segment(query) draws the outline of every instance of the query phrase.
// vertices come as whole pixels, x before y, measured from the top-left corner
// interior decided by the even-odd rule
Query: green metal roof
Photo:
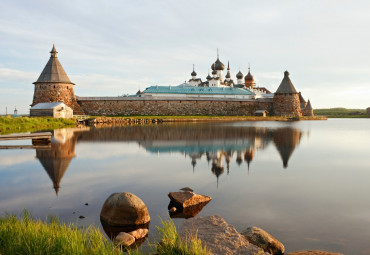
[[[152,86],[147,88],[143,91],[144,95],[146,93],[155,93],[162,94],[160,93],[173,94],[192,94],[213,95],[254,95],[254,93],[249,90],[245,88],[241,88],[219,87],[193,87],[173,86]]]

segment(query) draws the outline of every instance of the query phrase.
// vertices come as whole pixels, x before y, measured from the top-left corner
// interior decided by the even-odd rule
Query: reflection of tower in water
[[[36,157],[40,162],[48,174],[53,183],[53,187],[57,195],[58,194],[61,180],[69,165],[75,155],[75,148],[77,140],[77,136],[74,133],[73,129],[62,129],[58,130],[54,130],[54,133],[50,149],[36,149]]]
[[[212,166],[211,170],[214,175],[216,176],[217,180],[217,189],[218,187],[219,176],[224,172],[223,161],[223,153],[221,152],[214,152],[212,153],[208,153],[209,156],[212,161]]]
[[[248,172],[249,174],[249,169],[251,161],[253,160],[254,154],[253,148],[249,148],[249,150],[246,150],[244,154],[244,159],[247,163],[248,167]]]
[[[284,168],[287,168],[289,159],[291,156],[296,147],[299,143],[302,135],[302,133],[300,130],[287,127],[288,128],[281,128],[274,131],[273,136],[273,140],[276,147],[282,159]]]

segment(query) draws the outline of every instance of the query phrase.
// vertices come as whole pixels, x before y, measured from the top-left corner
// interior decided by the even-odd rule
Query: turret
[[[305,116],[314,116],[313,109],[311,105],[309,98],[308,100],[305,108],[302,109],[302,115]]]
[[[225,77],[226,79],[226,81],[230,81],[231,80],[231,76],[230,71],[229,60],[228,62],[227,73]]]
[[[275,93],[273,98],[273,102],[274,114],[277,116],[302,116],[300,105],[299,95],[293,85],[289,77],[289,71],[284,71],[284,77],[280,85]]]
[[[75,114],[83,114],[81,109],[76,100],[73,88],[75,84],[71,82],[69,78],[58,59],[57,55],[58,53],[54,45],[53,45],[50,58],[36,82],[32,83],[35,85],[33,101],[31,105],[32,106],[38,103],[57,102],[63,102],[67,105],[72,108]]]

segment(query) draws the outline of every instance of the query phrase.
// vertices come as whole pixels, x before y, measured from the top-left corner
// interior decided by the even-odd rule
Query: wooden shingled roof
[[[75,84],[70,81],[70,80],[68,76],[62,66],[57,57],[57,52],[54,45],[53,45],[50,58],[39,77],[35,83],[34,81],[34,84],[41,83],[60,83]]]
[[[278,94],[288,94],[297,93],[297,92],[289,77],[289,72],[287,71],[284,72],[284,77],[280,85],[275,93]]]

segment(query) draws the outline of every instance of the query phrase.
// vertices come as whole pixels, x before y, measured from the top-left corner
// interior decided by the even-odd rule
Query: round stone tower
[[[33,100],[31,107],[38,103],[57,102],[63,102],[67,105],[72,108],[74,114],[83,114],[79,104],[77,102],[76,97],[74,93],[74,88],[73,88],[75,84],[71,82],[58,59],[57,55],[58,53],[54,45],[53,46],[50,58],[42,72],[37,81],[33,83],[35,86]]]
[[[273,98],[273,102],[274,114],[277,116],[302,116],[300,105],[299,94],[294,87],[289,77],[289,71],[284,71],[284,77],[280,85],[275,93]]]

